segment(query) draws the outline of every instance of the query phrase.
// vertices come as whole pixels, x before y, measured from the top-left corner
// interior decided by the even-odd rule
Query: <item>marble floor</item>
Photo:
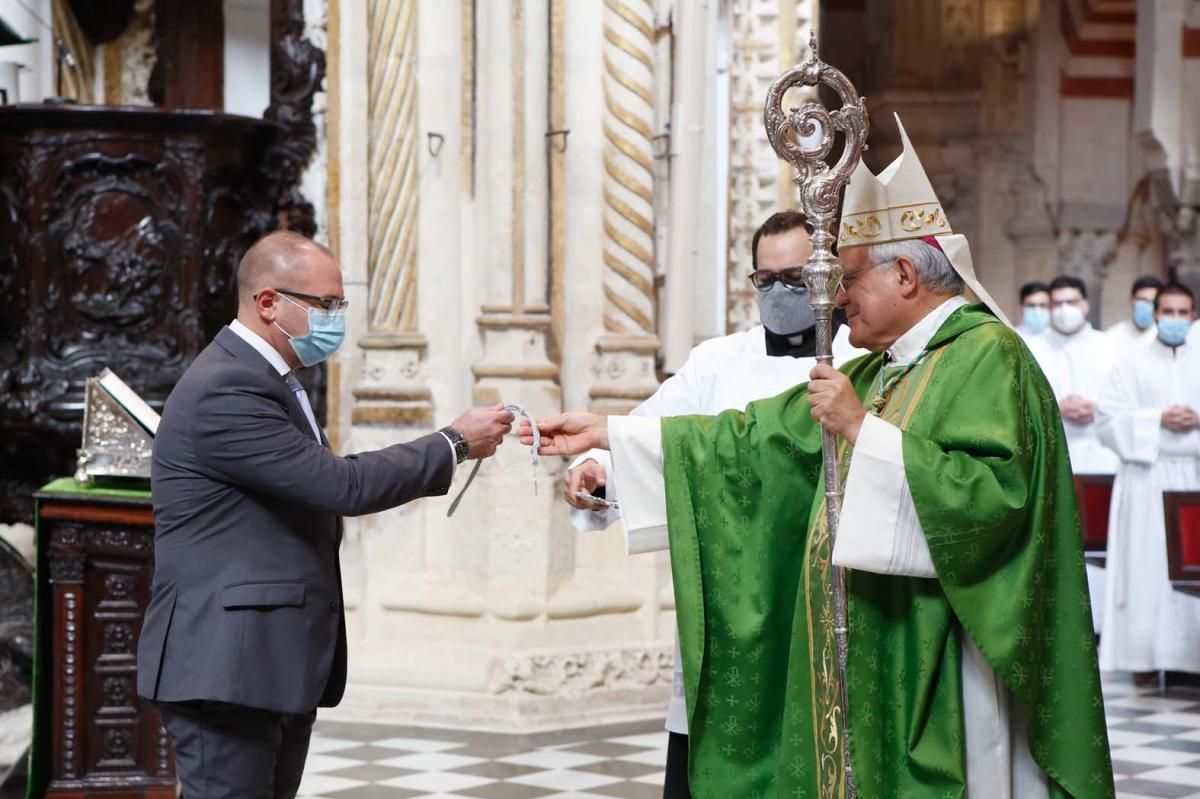
[[[553,799],[647,799],[660,796],[667,738],[659,721],[521,736],[318,720],[301,792],[302,797],[338,799]],[[1200,692],[1178,688],[1162,692],[1137,689],[1123,680],[1106,680],[1105,689],[1110,738],[1119,799],[1200,799]]]

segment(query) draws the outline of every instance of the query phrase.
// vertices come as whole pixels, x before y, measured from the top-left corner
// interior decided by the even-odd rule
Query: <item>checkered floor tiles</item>
[[[623,725],[519,736],[385,725],[318,721],[301,790],[306,799],[568,799],[656,799],[661,796],[667,737],[660,720]],[[1118,799],[1200,799],[1200,692],[1175,688],[1164,692],[1136,689],[1126,680],[1113,678],[1105,681],[1106,703]]]
[[[551,797],[585,799],[648,799],[661,796],[667,737],[660,721],[530,735],[515,736],[434,729],[317,721],[300,795],[333,799],[474,799],[539,799]]]

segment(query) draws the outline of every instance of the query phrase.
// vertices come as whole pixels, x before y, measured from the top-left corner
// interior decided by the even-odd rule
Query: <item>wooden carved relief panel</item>
[[[275,226],[273,190],[260,168],[276,127],[266,122],[209,113],[174,114],[130,109],[13,107],[0,109],[0,297],[6,312],[0,315],[0,472],[6,491],[0,498],[0,519],[30,518],[29,490],[53,475],[73,472],[85,379],[109,366],[158,409],[187,365],[234,312],[236,265],[248,244]]]
[[[153,526],[149,500],[66,497],[43,493],[39,524],[48,548],[41,556],[50,578],[49,605],[43,628],[42,654],[51,681],[45,696],[51,701],[46,738],[35,755],[48,777],[47,795],[87,796],[117,789],[147,798],[168,799],[176,794],[169,738],[153,705],[137,696],[137,642],[149,597],[153,567]]]

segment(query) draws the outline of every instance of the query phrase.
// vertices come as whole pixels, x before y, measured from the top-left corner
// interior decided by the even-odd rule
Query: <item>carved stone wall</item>
[[[654,124],[643,96],[608,71],[604,56],[640,82],[650,76],[641,57],[654,52],[652,2],[633,3],[633,23],[623,3],[515,0],[465,0],[452,4],[379,0],[371,5],[340,2],[330,46],[339,75],[334,106],[340,141],[330,155],[341,182],[336,220],[353,312],[372,296],[398,300],[402,272],[394,269],[390,287],[363,267],[378,268],[374,253],[396,257],[400,248],[375,244],[393,218],[371,219],[381,205],[415,220],[411,325],[381,329],[378,304],[354,321],[346,362],[358,375],[340,398],[354,409],[341,443],[348,452],[393,444],[447,424],[470,405],[516,402],[538,417],[562,411],[564,393],[574,391],[576,407],[603,401],[627,407],[653,391],[655,355],[653,166],[648,134]],[[342,554],[352,651],[348,696],[333,715],[523,729],[661,713],[671,684],[672,603],[660,594],[666,572],[656,557],[628,559],[617,531],[581,537],[570,525],[561,498],[562,459],[542,458],[535,471],[528,449],[511,439],[485,461],[452,518],[446,516],[451,497],[431,498],[348,523]],[[425,389],[427,414],[401,421],[397,392],[414,383]],[[638,125],[630,128],[601,102],[605,88]],[[415,107],[410,114],[390,109],[410,79]],[[598,340],[620,373],[596,376]],[[419,334],[425,343],[419,358],[401,359],[406,340]],[[473,463],[458,467],[450,496],[462,489]],[[373,50],[372,36],[390,24],[397,33]],[[416,195],[406,207],[399,200],[409,177]],[[612,143],[639,137],[633,156]],[[604,35],[637,45],[632,56]],[[644,261],[621,245],[632,241],[644,250]],[[642,282],[625,280],[626,265]]]

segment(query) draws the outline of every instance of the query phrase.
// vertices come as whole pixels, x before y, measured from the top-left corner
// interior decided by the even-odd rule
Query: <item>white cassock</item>
[[[1074,393],[1096,403],[1112,365],[1116,347],[1109,335],[1087,326],[1069,337],[1052,328],[1029,346],[1046,376],[1059,402]],[[1074,474],[1115,474],[1118,463],[1117,455],[1100,441],[1095,423],[1077,424],[1064,419],[1063,424]],[[1086,568],[1091,598],[1094,631],[1101,634],[1104,622],[1105,569],[1089,563]]]
[[[1056,398],[1060,402],[1070,395],[1078,395],[1095,403],[1114,361],[1113,343],[1106,334],[1088,326],[1069,336],[1052,329],[1031,350],[1051,385]],[[1078,424],[1063,420],[1073,470],[1075,474],[1114,474],[1118,463],[1116,455],[1099,440],[1095,423]]]
[[[833,561],[834,565],[882,574],[921,577],[937,577],[909,489],[904,467],[901,430],[883,419],[867,415],[851,457]],[[1047,799],[1047,779],[1029,753],[1023,715],[1018,703],[965,633],[962,637],[962,670],[967,759],[967,799]],[[608,430],[613,465],[609,485],[620,482],[622,514],[629,539],[652,541],[662,548],[668,547],[665,486],[663,482],[661,429],[658,420],[633,417],[609,417]],[[940,305],[889,348],[890,365],[906,365],[918,356],[952,312],[968,303],[958,296]]]
[[[1022,324],[1015,326],[1014,330],[1026,343],[1032,349],[1037,347],[1040,343],[1048,334],[1048,328],[1036,333],[1032,332]]]
[[[695,347],[679,371],[663,383],[655,393],[631,412],[631,416],[653,418],[698,414],[713,415],[729,409],[742,410],[752,401],[772,397],[808,381],[817,359],[767,355],[765,329],[760,325],[745,331],[708,340]],[[687,735],[687,722],[678,634],[676,640],[674,685],[667,715],[667,730]],[[631,530],[625,525],[626,547],[629,555],[668,549],[666,530]],[[619,510],[589,511],[572,508],[571,519],[575,529],[586,532],[606,529],[620,518]],[[833,341],[834,363],[838,365],[867,352],[849,345],[849,329],[843,324]],[[571,468],[588,459],[599,461],[611,477],[613,471],[609,451],[593,450],[579,457]],[[605,493],[609,500],[617,500],[615,485],[611,481]],[[661,483],[661,471],[656,479]]]
[[[1155,340],[1157,336],[1156,325],[1152,324],[1145,330],[1141,330],[1130,320],[1123,320],[1111,326],[1104,331],[1105,335],[1109,337],[1113,347],[1114,354],[1118,354],[1133,346],[1150,342]]]
[[[1127,351],[1113,370],[1100,398],[1099,434],[1120,456],[1110,515],[1107,564],[1108,580],[1104,626],[1099,655],[1101,669],[1124,671],[1200,671],[1200,600],[1172,589],[1167,577],[1167,556],[1162,491],[1167,490],[1200,490],[1200,430],[1177,433],[1161,427],[1161,413],[1169,406],[1182,403],[1200,411],[1200,347],[1188,343],[1174,350],[1155,339]]]

